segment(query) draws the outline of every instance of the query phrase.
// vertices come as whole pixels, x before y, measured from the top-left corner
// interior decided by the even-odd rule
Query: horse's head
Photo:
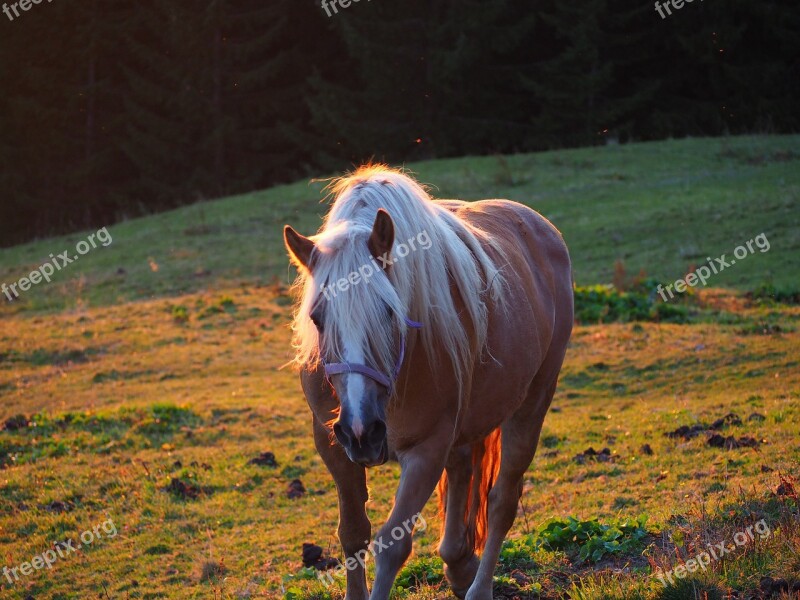
[[[403,359],[407,326],[418,325],[405,318],[405,308],[389,279],[390,257],[395,235],[394,223],[388,212],[380,209],[371,227],[349,221],[338,230],[310,238],[302,236],[289,226],[284,227],[284,240],[292,260],[306,277],[304,296],[295,319],[296,344],[316,344],[308,354],[313,359],[306,363],[323,369],[339,401],[339,413],[333,425],[333,433],[352,461],[367,466],[382,464],[388,459],[386,405]]]

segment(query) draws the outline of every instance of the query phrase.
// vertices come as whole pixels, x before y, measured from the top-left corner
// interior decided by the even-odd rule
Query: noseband
[[[391,378],[386,375],[367,365],[346,362],[332,363],[324,363],[324,372],[328,378],[334,375],[350,373],[357,373],[370,378],[387,388],[391,392],[394,383],[399,375],[404,360],[405,350],[405,336],[401,340],[398,358],[393,372]],[[422,327],[421,323],[405,318],[404,317],[405,324],[410,328],[418,329]]]

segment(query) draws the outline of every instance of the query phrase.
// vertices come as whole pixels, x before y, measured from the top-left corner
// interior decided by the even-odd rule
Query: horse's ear
[[[284,229],[284,241],[292,261],[295,265],[308,271],[310,271],[311,256],[315,246],[312,240],[300,234],[290,226],[286,225]]]
[[[368,241],[368,247],[371,253],[376,259],[380,257],[388,258],[394,242],[394,225],[391,217],[387,211],[382,208],[378,210],[370,237]],[[383,261],[384,266],[389,262]]]

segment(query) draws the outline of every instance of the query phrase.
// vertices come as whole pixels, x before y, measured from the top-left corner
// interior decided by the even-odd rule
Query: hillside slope
[[[422,182],[432,184],[434,196],[470,199],[494,197],[511,198],[530,205],[552,220],[565,236],[572,253],[576,282],[585,284],[611,281],[615,261],[623,260],[628,274],[645,273],[672,282],[709,257],[730,256],[735,247],[764,232],[771,244],[768,253],[757,253],[715,277],[710,285],[748,289],[768,280],[778,285],[796,283],[800,261],[800,136],[762,136],[709,139],[689,139],[507,156],[449,159],[407,165]],[[112,304],[128,300],[175,295],[245,283],[264,283],[290,277],[281,238],[281,227],[288,222],[304,233],[314,233],[327,207],[322,202],[324,182],[301,182],[245,195],[205,202],[164,213],[108,226],[113,243],[93,249],[76,262],[55,273],[50,284],[40,284],[21,295],[17,303],[0,302],[0,311]],[[39,241],[0,251],[0,283],[12,284],[66,249],[73,249],[90,234],[86,232]]]

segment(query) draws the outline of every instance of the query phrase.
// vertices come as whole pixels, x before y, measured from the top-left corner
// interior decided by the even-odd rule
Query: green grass
[[[525,476],[523,502],[497,571],[496,597],[652,600],[723,596],[731,588],[752,595],[762,576],[790,577],[800,573],[797,499],[787,492],[800,471],[799,307],[793,304],[800,272],[798,208],[800,136],[671,141],[519,156],[457,159],[412,165],[422,180],[439,185],[438,196],[518,198],[540,209],[562,229],[571,247],[582,306],[590,315],[576,328],[536,459]],[[301,564],[302,544],[311,541],[338,558],[336,490],[310,439],[308,411],[295,374],[282,367],[290,357],[288,271],[279,231],[285,221],[312,232],[327,207],[319,202],[320,184],[301,183],[110,226],[113,245],[94,250],[13,305],[0,302],[0,426],[10,419],[10,430],[0,432],[0,566],[15,566],[112,518],[118,531],[11,585],[0,575],[1,598],[249,598],[342,599],[341,582],[326,588]],[[699,255],[717,256],[765,231],[773,248],[745,259],[709,282],[712,287],[669,304],[681,314],[668,314],[633,284],[618,290],[591,286],[635,280],[640,272],[665,282],[682,276]],[[434,500],[423,511],[428,527],[415,533],[415,554],[402,572],[395,597],[416,600],[448,597],[436,552],[440,522]],[[657,569],[673,569],[696,554],[705,542],[728,540],[761,518],[770,524],[772,536],[741,548],[705,572],[664,588],[653,575]],[[8,283],[87,235],[79,234],[0,251],[0,281]],[[371,470],[369,514],[376,529],[389,511],[399,475],[396,464]],[[682,426],[709,425],[733,411],[719,435],[757,439],[757,447],[721,448],[708,445],[709,430],[687,439],[665,435]],[[293,500],[285,492],[293,479],[300,478],[308,493]],[[263,452],[274,452],[277,467],[248,463]]]
[[[765,282],[796,287],[800,263],[800,136],[753,136],[644,143],[511,156],[449,159],[408,165],[421,181],[435,185],[434,196],[473,199],[504,197],[528,204],[552,220],[564,233],[572,254],[576,280],[580,285],[612,282],[615,261],[622,260],[629,274],[644,273],[670,283],[711,258],[726,254],[763,232],[772,245],[767,253],[756,252],[713,278],[710,285],[746,289]],[[16,305],[38,309],[91,306],[256,283],[288,278],[281,228],[287,222],[305,234],[315,232],[327,207],[321,203],[323,182],[303,182],[245,195],[197,204],[165,213],[109,226],[113,242],[107,247],[99,246],[54,276],[53,282],[29,290]],[[90,231],[0,250],[0,282],[13,283],[58,253],[72,248]]]

